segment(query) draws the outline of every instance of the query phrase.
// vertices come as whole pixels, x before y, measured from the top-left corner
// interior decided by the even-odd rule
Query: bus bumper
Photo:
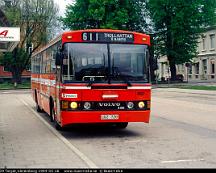
[[[88,111],[82,111],[70,112],[62,111],[61,114],[61,126],[64,126],[72,124],[81,123],[104,123],[131,122],[142,122],[149,123],[150,117],[150,110],[146,110],[146,111],[108,111],[99,112],[93,111],[92,112]],[[105,115],[117,115],[118,119],[105,119],[101,118]]]

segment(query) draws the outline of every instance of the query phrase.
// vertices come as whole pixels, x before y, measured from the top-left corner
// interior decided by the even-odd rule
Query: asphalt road
[[[99,168],[216,168],[216,122],[216,92],[196,92],[192,90],[157,89],[153,89],[152,96],[152,107],[151,120],[149,124],[139,123],[130,123],[126,130],[120,130],[109,127],[91,126],[72,127],[63,132],[56,132],[62,134],[63,138],[75,147]],[[11,98],[16,98],[24,101],[27,105],[29,109],[35,110],[35,105],[28,90],[21,91],[0,91],[0,95],[4,94],[9,97],[4,102],[9,102]],[[49,121],[48,115],[43,114],[37,114],[50,125],[53,126]]]

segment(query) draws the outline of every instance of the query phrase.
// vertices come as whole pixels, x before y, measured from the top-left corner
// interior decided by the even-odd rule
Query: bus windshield
[[[148,77],[148,72],[146,54],[147,45],[122,44],[101,44],[93,43],[89,44],[85,43],[66,43],[64,46],[64,56],[62,70],[62,75],[63,83],[83,82],[86,83],[103,83],[109,81],[114,82],[134,82],[132,81],[141,82],[149,82]]]

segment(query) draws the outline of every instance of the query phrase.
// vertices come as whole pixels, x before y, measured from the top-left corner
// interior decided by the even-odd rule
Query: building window
[[[192,74],[192,67],[191,63],[188,67],[188,73],[191,74]]]
[[[195,74],[199,74],[199,62],[197,63],[195,63]]]
[[[206,40],[206,37],[204,36],[202,36],[202,51],[205,51],[206,49],[206,42],[205,44]]]
[[[10,72],[10,69],[4,66],[3,69],[4,72]]]
[[[26,43],[25,50],[26,48],[26,52],[29,52],[27,53],[31,54],[33,50],[33,43],[30,43],[28,46]]]
[[[215,34],[211,34],[213,35],[210,35],[210,49],[215,49]]]
[[[26,70],[27,72],[31,72],[31,68],[29,67],[27,67]]]
[[[205,58],[203,61],[203,70],[204,74],[207,74],[207,60]]]
[[[213,59],[211,62],[211,74],[215,74],[215,61]]]

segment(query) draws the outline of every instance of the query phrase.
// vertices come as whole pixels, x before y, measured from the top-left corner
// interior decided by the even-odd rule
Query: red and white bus
[[[46,111],[50,116],[50,120],[55,122],[56,128],[60,129],[68,125],[78,123],[111,123],[120,128],[126,128],[129,122],[143,122],[148,123],[150,118],[151,86],[150,82],[149,67],[148,46],[150,46],[150,37],[145,34],[134,32],[118,30],[102,29],[93,29],[89,30],[82,30],[66,32],[53,40],[46,46],[34,53],[31,60],[32,64],[32,71],[31,82],[33,98],[36,103],[38,111]]]

